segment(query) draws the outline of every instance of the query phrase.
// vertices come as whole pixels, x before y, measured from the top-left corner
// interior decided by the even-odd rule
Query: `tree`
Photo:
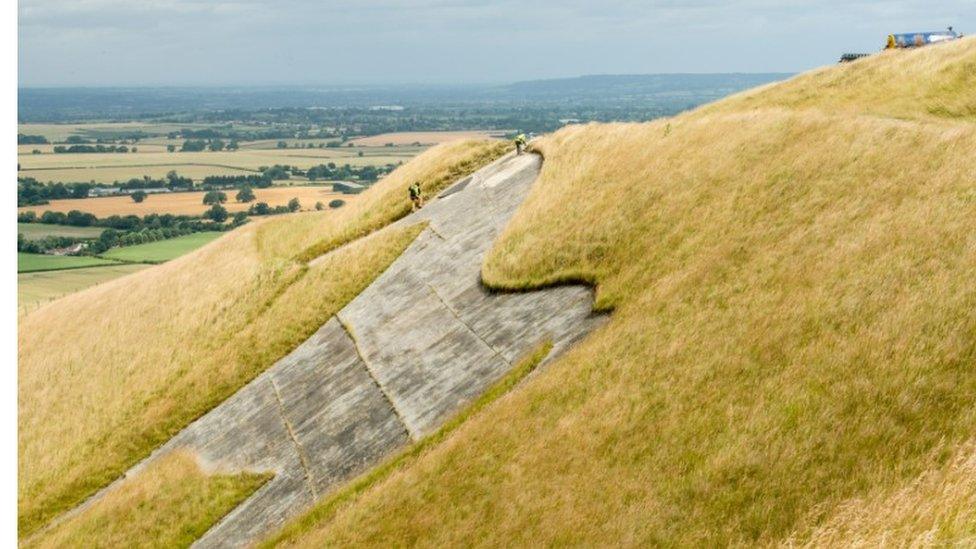
[[[235,199],[239,202],[245,203],[254,201],[256,198],[254,193],[250,186],[244,185],[236,195]]]
[[[133,153],[136,153],[138,151],[137,147],[133,146],[131,149],[132,154]]]
[[[171,144],[168,144],[167,147],[166,146],[168,152],[174,152],[176,148],[175,145]]]
[[[225,149],[225,142],[220,139],[212,139],[208,147],[211,151],[215,152]]]
[[[203,202],[204,205],[218,205],[223,203],[227,201],[227,197],[225,193],[215,190],[211,190],[204,195]]]
[[[298,211],[301,207],[300,203],[297,197],[290,200],[287,205],[289,211],[293,212]]]
[[[239,211],[234,214],[233,219],[233,224],[238,225],[243,224],[247,219],[247,213],[243,211]]]
[[[251,206],[249,210],[251,214],[256,215],[266,215],[270,213],[270,208],[268,204],[264,202],[259,202]]]
[[[201,139],[196,140],[185,140],[181,147],[181,151],[186,152],[196,152],[203,151],[207,146],[207,142]]]
[[[288,167],[280,165],[275,165],[262,171],[269,180],[286,180],[290,178]]]
[[[318,212],[319,211],[323,210],[325,206],[324,205],[321,201],[318,201],[317,203],[316,201],[315,208]]]
[[[228,217],[228,213],[226,209],[219,204],[213,204],[210,210],[207,211],[203,216],[217,222],[221,222],[225,221]]]
[[[329,207],[334,209],[337,208],[342,207],[345,203],[345,201],[340,199],[334,199],[329,202]]]
[[[90,213],[84,213],[78,210],[72,210],[65,216],[64,223],[74,226],[93,226],[97,221],[97,217]]]
[[[278,141],[276,145],[277,148],[282,149],[287,148],[288,146],[287,142],[283,141]]]
[[[134,192],[130,195],[132,200],[137,203],[140,203],[144,201],[148,195],[145,191],[139,190]]]

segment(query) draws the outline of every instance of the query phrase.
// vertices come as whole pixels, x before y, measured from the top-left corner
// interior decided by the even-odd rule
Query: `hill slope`
[[[430,193],[504,154],[509,145],[495,141],[460,141],[432,148],[375,185],[352,205],[334,212],[295,214],[249,224],[180,259],[58,300],[23,318],[19,327],[19,514],[21,535],[28,535],[113,480],[194,419],[221,402],[307,338],[384,270],[410,242],[417,231],[402,229],[377,233],[371,242],[360,239],[409,213],[406,187],[419,180]],[[324,261],[312,265],[311,260],[332,249],[338,249]]]
[[[603,545],[695,545],[839,543],[859,539],[899,544],[971,540],[976,531],[970,468],[976,419],[976,128],[973,122],[976,39],[917,50],[887,53],[845,66],[823,69],[670,119],[646,123],[567,127],[536,145],[546,158],[540,180],[485,261],[483,280],[498,288],[530,289],[575,279],[596,283],[598,306],[616,309],[610,323],[516,391],[472,419],[441,445],[347,503],[291,529],[282,541],[299,545]]]

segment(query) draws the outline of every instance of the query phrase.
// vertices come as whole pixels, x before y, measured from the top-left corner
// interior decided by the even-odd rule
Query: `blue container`
[[[892,34],[888,36],[886,49],[905,48],[910,48],[923,46],[939,42],[961,38],[960,34],[950,28],[945,31]]]

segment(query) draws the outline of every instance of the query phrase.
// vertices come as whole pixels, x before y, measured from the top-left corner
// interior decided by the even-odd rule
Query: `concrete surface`
[[[437,429],[444,421],[506,373],[514,362],[546,338],[555,344],[549,360],[595,327],[602,319],[591,314],[592,292],[588,287],[568,286],[527,293],[490,294],[480,285],[479,274],[484,255],[530,189],[540,169],[541,159],[534,155],[509,155],[450,187],[421,210],[397,222],[404,225],[427,221],[429,226],[383,274],[304,343],[211,412],[197,420],[127,473],[128,477],[173,448],[193,449],[209,471],[273,471],[276,476],[196,541],[196,547],[241,547],[276,529],[342,483],[363,472],[403,446]]]

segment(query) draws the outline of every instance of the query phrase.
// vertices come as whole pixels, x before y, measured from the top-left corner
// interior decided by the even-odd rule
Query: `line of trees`
[[[223,150],[236,150],[240,147],[236,139],[228,142],[218,138],[208,140],[200,139],[188,139],[183,142],[180,149],[181,152],[198,152],[208,150],[215,152]],[[173,151],[168,148],[171,152]]]
[[[178,228],[189,229],[193,231],[208,230],[220,230],[211,228],[213,225],[193,216],[166,214],[148,214],[142,217],[131,215],[122,216],[116,215],[100,218],[90,213],[73,210],[66,213],[62,212],[46,211],[39,215],[32,211],[18,213],[18,223],[38,223],[84,227],[99,227],[110,228],[122,231],[140,230],[144,228]]]
[[[83,239],[73,237],[55,236],[48,236],[38,239],[26,239],[23,234],[18,233],[17,248],[17,252],[41,254],[47,253],[53,250],[69,247],[83,241]]]
[[[48,144],[49,142],[47,138],[42,135],[33,135],[18,133],[17,135],[18,145],[25,144]]]
[[[235,175],[213,176],[207,176],[203,179],[202,184],[203,188],[213,188],[242,187],[247,186],[251,187],[264,188],[270,187],[273,182],[269,174],[265,173],[259,174]]]
[[[365,182],[375,182],[382,176],[387,174],[397,167],[393,164],[388,164],[384,166],[370,166],[354,167],[347,164],[339,166],[331,162],[327,164],[322,164],[309,168],[304,174],[311,182],[319,179],[326,180],[343,180],[354,179]]]
[[[100,144],[92,145],[77,144],[68,146],[62,145],[56,145],[53,149],[54,153],[126,153],[130,152],[130,148],[125,145],[104,145]],[[137,147],[132,147],[131,152],[137,152]]]
[[[167,188],[174,191],[183,190],[192,190],[194,186],[193,180],[179,175],[174,171],[170,171],[164,179],[153,179],[147,176],[140,178],[133,178],[127,181],[110,185],[98,183],[60,183],[44,184],[31,177],[18,177],[17,207],[48,204],[50,200],[74,198],[87,198],[91,189],[116,187],[123,191],[127,191],[139,189],[154,189]]]
[[[247,212],[250,215],[258,216],[284,214],[298,211],[302,207],[298,198],[292,198],[287,205],[283,206],[270,207],[267,203],[263,202],[256,203],[250,206]]]

